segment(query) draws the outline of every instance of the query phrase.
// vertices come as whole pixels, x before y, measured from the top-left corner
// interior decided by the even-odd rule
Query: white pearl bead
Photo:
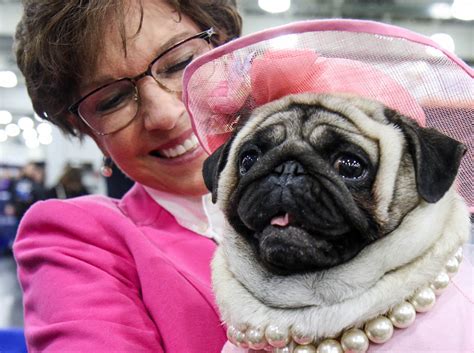
[[[235,338],[236,328],[234,326],[230,325],[229,325],[227,329],[227,338],[232,344],[237,345],[237,342]]]
[[[369,345],[369,341],[366,335],[362,330],[354,328],[347,331],[342,335],[341,341],[342,347],[345,352],[358,353],[365,353],[368,349]]]
[[[237,329],[235,329],[234,334],[234,338],[237,346],[244,348],[248,348],[248,343],[246,342],[246,338],[245,333]]]
[[[317,348],[316,353],[344,353],[344,352],[340,344],[337,340],[331,339],[325,339],[319,344]]]
[[[268,325],[265,330],[265,336],[269,344],[274,347],[278,348],[282,348],[286,346],[289,342],[290,341],[289,336],[288,330],[286,328],[282,328],[276,325]]]
[[[448,274],[451,277],[458,272],[459,268],[459,261],[455,258],[457,257],[451,257],[447,262],[445,267]]]
[[[426,312],[430,310],[434,306],[436,299],[434,291],[430,287],[426,287],[416,291],[414,295],[410,298],[410,302],[414,307],[417,312]]]
[[[312,342],[312,338],[307,335],[303,334],[304,330],[300,325],[293,325],[291,328],[291,335],[293,339],[297,344],[302,345],[307,345]]]
[[[316,347],[310,344],[305,344],[307,345],[299,345],[294,348],[293,353],[317,353],[317,351]]]
[[[461,246],[456,252],[454,256],[456,256],[454,257],[458,260],[459,264],[462,260],[463,258],[463,247]]]
[[[393,324],[389,319],[384,316],[380,316],[367,322],[365,326],[365,331],[368,337],[372,342],[377,343],[383,343],[387,341],[392,337],[393,333]]]
[[[388,316],[393,325],[398,328],[406,328],[410,326],[414,321],[416,317],[416,313],[415,309],[411,303],[405,301],[401,303],[394,306],[390,311]]]
[[[249,327],[245,333],[247,342],[250,348],[256,350],[260,350],[264,348],[267,344],[267,343],[264,336],[264,330],[261,328],[257,328]]]
[[[450,279],[448,274],[447,272],[443,270],[443,271],[438,274],[438,275],[430,285],[430,288],[434,291],[436,295],[439,295],[448,287]]]

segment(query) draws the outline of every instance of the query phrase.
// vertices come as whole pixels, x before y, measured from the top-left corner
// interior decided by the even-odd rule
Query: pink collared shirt
[[[179,225],[173,216],[154,201],[140,185],[136,185],[121,201],[99,196],[89,196],[67,200],[49,200],[35,204],[24,217],[14,247],[15,257],[18,263],[18,275],[24,293],[25,331],[29,352],[83,352],[88,353],[117,352],[219,353],[225,341],[225,331],[220,321],[211,288],[209,264],[216,246],[213,240],[201,236]]]

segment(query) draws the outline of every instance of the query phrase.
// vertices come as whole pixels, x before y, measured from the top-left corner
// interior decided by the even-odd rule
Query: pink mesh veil
[[[472,118],[474,114],[474,71],[451,53],[445,51],[428,38],[398,27],[369,21],[351,20],[315,20],[295,23],[267,30],[241,38],[215,49],[199,58],[189,65],[184,76],[183,98],[199,141],[207,152],[211,153],[224,143],[241,117],[256,107],[289,94],[307,92],[356,94],[379,101],[405,115],[414,119],[421,125],[435,128],[468,146],[468,151],[461,164],[458,184],[460,192],[474,212],[474,201],[472,185],[474,147]]]

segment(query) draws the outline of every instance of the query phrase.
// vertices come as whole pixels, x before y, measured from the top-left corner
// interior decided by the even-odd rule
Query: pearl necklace
[[[275,324],[271,324],[264,327],[253,327],[243,324],[234,326],[230,325],[227,330],[227,337],[230,342],[239,347],[257,350],[263,350],[275,353],[366,353],[370,342],[379,344],[387,342],[392,336],[395,328],[408,328],[414,321],[417,313],[427,312],[433,307],[436,301],[436,296],[441,294],[447,287],[452,276],[457,273],[462,257],[462,248],[459,248],[456,252],[447,262],[444,268],[433,281],[417,290],[408,298],[393,307],[384,314],[369,320],[363,325],[363,329],[354,327],[345,330],[338,339],[328,338],[315,342],[311,336],[303,334],[304,330],[299,325],[294,325],[289,328],[281,327]]]

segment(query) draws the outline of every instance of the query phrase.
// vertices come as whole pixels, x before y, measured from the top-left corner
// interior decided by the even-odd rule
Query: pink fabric
[[[379,101],[405,115],[414,119],[421,125],[425,126],[425,116],[423,110],[410,93],[397,82],[372,66],[351,60],[338,58],[329,58],[319,57],[313,50],[273,50],[266,52],[263,56],[255,58],[250,70],[252,86],[250,93],[255,100],[256,105],[259,106],[291,94],[295,94],[308,92],[315,93],[347,93]]]
[[[406,329],[396,329],[392,338],[384,344],[371,344],[367,353],[474,353],[474,267],[465,259],[461,266],[460,272],[453,278],[449,287],[438,299],[434,308],[426,313],[418,314],[414,324]],[[238,348],[228,342],[221,353],[247,353],[244,349]]]
[[[220,322],[211,289],[209,263],[215,249],[213,241],[180,227],[171,215],[152,200],[140,185],[136,185],[121,201],[99,196],[89,196],[65,201],[51,200],[35,204],[23,220],[13,249],[19,266],[19,278],[24,292],[25,328],[29,352],[120,352],[187,353],[220,352],[225,340],[225,332]]]

